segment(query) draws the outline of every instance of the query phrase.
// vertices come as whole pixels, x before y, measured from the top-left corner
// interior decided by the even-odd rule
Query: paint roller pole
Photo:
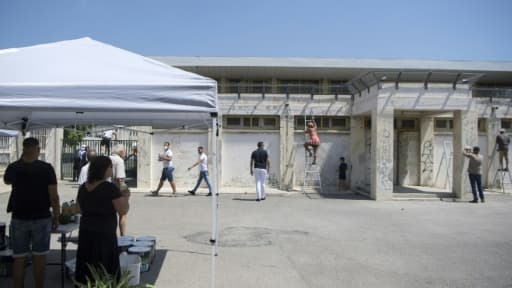
[[[218,205],[217,205],[218,181],[218,151],[217,143],[219,132],[219,127],[218,122],[217,113],[211,113],[213,134],[211,146],[212,155],[213,171],[212,175],[213,183],[211,200],[212,220],[212,232],[210,240],[211,248],[211,283],[210,287],[215,288],[216,276],[216,269],[217,243],[217,211]]]

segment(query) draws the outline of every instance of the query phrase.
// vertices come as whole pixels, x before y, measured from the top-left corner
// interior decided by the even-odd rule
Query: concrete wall
[[[186,169],[198,160],[197,146],[204,146],[208,154],[208,136],[207,131],[163,131],[155,130],[154,133],[151,146],[152,151],[151,156],[151,189],[156,189],[161,175],[162,164],[158,159],[158,154],[163,152],[163,143],[167,141],[170,142],[170,148],[173,153],[173,163],[176,167],[174,173],[177,189],[180,192],[185,192],[193,188],[197,180],[198,173],[197,167],[190,171]],[[161,192],[171,192],[169,183],[165,183]],[[212,168],[211,162],[208,168]]]
[[[321,144],[317,152],[317,162],[320,163],[320,172],[323,190],[327,191],[334,189],[337,185],[338,174],[337,170],[339,163],[339,158],[344,156],[347,163],[351,164],[350,141],[350,133],[319,133]],[[303,145],[305,141],[304,133],[295,133],[294,142],[294,149],[296,150],[294,163],[295,189],[299,188],[303,185],[305,152]],[[347,174],[347,178],[350,179],[350,169]]]
[[[250,175],[249,164],[250,166],[250,157],[252,152],[257,149],[257,142],[264,141],[266,149],[269,155],[270,163],[270,171],[267,183],[274,187],[278,186],[280,175],[279,165],[280,153],[279,132],[258,133],[252,132],[233,132],[225,129],[223,131],[222,152],[222,177],[221,182],[223,186],[239,186],[246,187],[255,186],[254,177]]]
[[[395,142],[395,157],[397,164],[394,173],[397,173],[395,179],[397,180],[396,185],[419,185],[419,179],[420,173],[419,168],[420,164],[419,137],[419,132],[413,131],[396,131],[396,138],[398,142]]]

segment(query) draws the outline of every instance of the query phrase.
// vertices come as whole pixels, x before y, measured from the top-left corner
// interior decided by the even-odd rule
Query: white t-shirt
[[[78,184],[81,185],[87,181],[88,170],[89,168],[90,163],[88,163],[82,167],[80,173],[78,180]]]
[[[104,131],[103,137],[105,138],[112,139],[112,138],[114,131],[112,130],[106,130],[108,131]]]
[[[110,157],[111,160],[113,165],[113,175],[112,179],[116,179],[119,178],[123,179],[126,178],[125,168],[125,164],[123,159],[118,155],[116,154],[112,154]]]
[[[171,167],[175,167],[173,165],[172,159],[171,161],[166,160],[162,160],[163,168]],[[173,154],[171,150],[172,149],[168,149],[161,154],[159,154],[163,157],[172,157],[173,155]]]
[[[199,158],[200,162],[200,171],[208,171],[207,166],[208,159],[206,154],[204,153],[202,153]]]

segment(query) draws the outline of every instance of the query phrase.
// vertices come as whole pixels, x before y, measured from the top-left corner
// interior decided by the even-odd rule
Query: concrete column
[[[499,133],[499,129],[501,128],[501,119],[496,117],[496,110],[492,108],[490,117],[487,120],[487,150],[488,160],[483,166],[483,171],[487,171],[487,177],[485,187],[490,188],[495,188],[497,183],[496,184],[494,180],[498,179],[497,175],[498,167],[500,169],[498,152],[496,150],[496,137]],[[481,152],[484,153],[484,151]]]
[[[321,80],[321,85],[320,90],[322,94],[327,94],[329,87],[329,80],[328,80],[324,78],[324,79]]]
[[[62,151],[63,129],[61,128],[53,128],[49,129],[46,129],[45,157],[45,161],[52,165],[56,173],[57,179],[61,179],[61,159]]]
[[[467,200],[472,198],[471,188],[470,188],[467,170],[468,160],[462,154],[464,146],[478,146],[478,115],[476,111],[469,110],[471,111],[454,111],[453,154],[453,192],[458,199]]]
[[[384,108],[375,108],[372,112],[372,145],[371,149],[372,153],[371,174],[371,191],[370,198],[377,200],[387,200],[392,199],[393,193],[393,152],[394,126],[393,124],[394,116],[392,107],[388,107]]]
[[[150,189],[152,176],[151,173],[151,161],[154,157],[152,151],[152,134],[151,136],[152,127],[146,126],[142,126],[140,127],[136,127],[138,131],[140,131],[137,135],[137,188]]]
[[[228,90],[226,86],[228,84],[228,80],[224,77],[221,77],[219,85],[220,86],[219,93],[227,93]]]
[[[420,120],[420,186],[433,186],[434,182],[434,117],[422,117]]]
[[[294,144],[294,118],[288,113],[284,113],[280,118],[280,175],[279,189],[284,190],[289,190],[293,189],[294,177],[294,161],[295,157]],[[285,109],[286,111],[289,109]]]
[[[360,191],[366,194],[370,194],[370,192],[367,188],[364,175],[367,173],[366,168],[366,155],[365,150],[366,146],[365,141],[365,129],[364,125],[366,117],[360,116],[354,116],[350,118],[350,123],[351,159],[351,163],[348,164],[351,165],[351,169],[348,170],[351,171],[350,178],[350,186],[353,191]]]

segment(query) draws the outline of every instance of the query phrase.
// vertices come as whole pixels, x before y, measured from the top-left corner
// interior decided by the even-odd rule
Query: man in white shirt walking
[[[207,156],[204,152],[204,148],[201,146],[199,146],[198,149],[199,156],[199,160],[192,165],[192,166],[188,168],[189,172],[194,166],[200,165],[200,170],[199,177],[195,186],[193,189],[188,191],[190,194],[195,195],[198,188],[203,179],[204,179],[208,187],[209,191],[210,192],[206,195],[211,197],[212,193],[212,189],[208,176],[208,171],[207,164],[208,160]]]
[[[176,187],[173,174],[174,168],[173,161],[172,163],[173,158],[173,154],[170,148],[170,143],[165,141],[164,146],[164,151],[158,155],[158,161],[161,161],[163,165],[162,173],[160,179],[157,189],[151,192],[151,196],[157,196],[164,183],[167,178],[171,186],[174,197],[176,194]]]

